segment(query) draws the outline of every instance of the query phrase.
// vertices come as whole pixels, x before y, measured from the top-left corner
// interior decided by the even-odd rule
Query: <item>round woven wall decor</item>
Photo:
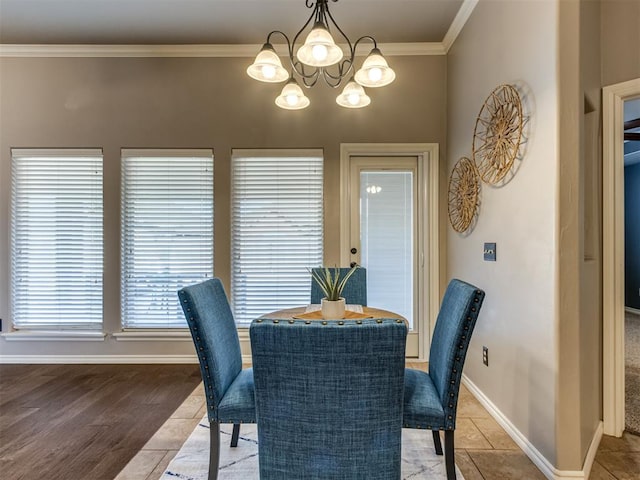
[[[523,127],[523,116],[521,99],[516,89],[509,85],[501,85],[492,91],[483,105],[476,121],[473,138],[472,155],[482,181],[492,185],[498,184],[509,172],[518,153],[522,139]]]
[[[449,219],[452,227],[457,233],[462,233],[470,227],[476,215],[479,199],[479,194],[480,184],[474,163],[468,157],[462,157],[455,165],[449,179],[448,196],[448,209]]]

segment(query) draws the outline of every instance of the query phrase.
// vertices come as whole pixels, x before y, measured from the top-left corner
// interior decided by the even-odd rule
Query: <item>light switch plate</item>
[[[484,243],[484,260],[487,261],[496,261],[496,243]]]

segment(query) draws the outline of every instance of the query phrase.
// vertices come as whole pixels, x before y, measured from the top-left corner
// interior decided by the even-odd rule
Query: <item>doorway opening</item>
[[[640,98],[640,78],[603,88],[603,421],[605,434],[620,437],[625,429],[625,278],[624,251],[625,247],[624,190],[624,105],[626,101]]]

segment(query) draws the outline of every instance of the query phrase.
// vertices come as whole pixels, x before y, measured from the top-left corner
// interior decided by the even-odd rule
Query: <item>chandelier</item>
[[[335,21],[329,10],[328,0],[305,0],[306,7],[313,9],[312,14],[291,41],[283,31],[275,30],[269,33],[265,43],[256,57],[254,63],[247,68],[248,75],[257,80],[269,83],[287,82],[274,103],[281,108],[292,110],[303,109],[311,103],[304,93],[296,76],[306,88],[312,88],[321,77],[331,88],[338,88],[348,78],[341,94],[335,100],[341,106],[349,108],[360,108],[369,105],[371,101],[363,87],[380,87],[390,84],[395,78],[395,73],[388,65],[372,36],[362,36],[352,43]],[[290,71],[283,66],[271,42],[271,37],[277,34],[281,35],[287,43]],[[363,41],[370,41],[374,46],[358,71],[354,66],[356,48]],[[331,34],[333,27],[346,42],[347,55],[335,42]],[[304,42],[293,55],[299,37],[313,20],[313,25]]]

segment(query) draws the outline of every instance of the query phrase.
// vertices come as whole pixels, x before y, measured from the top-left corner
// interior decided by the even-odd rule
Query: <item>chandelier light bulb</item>
[[[363,87],[357,83],[352,78],[347,84],[341,94],[336,98],[336,102],[341,106],[348,108],[360,108],[365,107],[370,104],[371,100],[366,94]]]
[[[289,78],[289,74],[282,64],[272,45],[269,43],[265,43],[255,59],[254,63],[247,68],[247,74],[251,77],[259,81],[271,83],[277,83],[285,81]]]
[[[272,65],[266,65],[262,66],[262,74],[265,79],[269,79],[270,80],[274,78],[276,74],[276,68]]]
[[[356,93],[352,93],[347,96],[347,99],[350,105],[355,106],[356,106],[359,104],[360,100],[360,95]]]
[[[342,49],[336,45],[331,35],[324,25],[319,22],[314,27],[308,35],[304,43],[298,50],[296,54],[298,60],[303,64],[314,67],[324,67],[336,64],[342,59],[343,55]]]
[[[369,80],[373,82],[379,82],[382,78],[382,71],[381,69],[377,67],[372,67],[374,68],[369,69],[368,74]]]
[[[294,78],[291,77],[289,81],[284,87],[280,95],[275,100],[276,105],[283,109],[296,110],[306,108],[310,103],[309,99],[305,96],[303,91]]]
[[[299,101],[299,99],[298,95],[294,94],[288,94],[285,98],[286,102],[290,107],[294,107],[298,105]]]
[[[314,45],[312,48],[312,55],[315,60],[319,62],[325,61],[328,55],[328,50],[326,46],[321,44],[317,44],[319,45]]]
[[[395,73],[388,65],[382,54],[378,48],[373,48],[365,60],[360,70],[356,71],[355,78],[356,82],[365,87],[381,87],[390,84],[395,78]]]

